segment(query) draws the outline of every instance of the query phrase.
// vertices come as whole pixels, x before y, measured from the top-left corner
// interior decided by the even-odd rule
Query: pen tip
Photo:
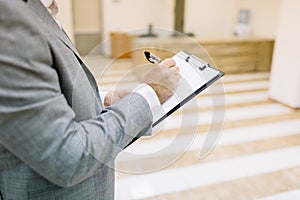
[[[150,57],[150,52],[146,51],[144,51],[144,55],[148,58]]]

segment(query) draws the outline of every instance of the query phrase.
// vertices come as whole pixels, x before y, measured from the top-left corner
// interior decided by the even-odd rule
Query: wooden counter
[[[199,57],[208,62],[212,65],[215,66],[226,73],[236,73],[251,72],[270,71],[274,44],[274,39],[254,38],[225,38],[215,39],[183,38],[169,37],[171,38],[132,38],[132,55],[133,63],[137,66],[147,63],[143,56],[143,51],[148,49],[162,58],[166,58],[171,56],[181,50],[185,50]]]

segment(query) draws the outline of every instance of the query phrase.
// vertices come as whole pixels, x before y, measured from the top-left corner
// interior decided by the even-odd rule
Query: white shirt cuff
[[[152,87],[144,83],[140,84],[132,91],[138,93],[144,97],[148,103],[150,107],[151,112],[153,117],[153,122],[157,121],[159,117],[161,114],[161,108],[162,110],[161,104],[156,93],[155,92]]]
[[[105,96],[106,96],[108,92],[104,91],[100,91],[99,94],[100,92],[101,103],[102,101],[102,105],[104,108],[104,104]]]

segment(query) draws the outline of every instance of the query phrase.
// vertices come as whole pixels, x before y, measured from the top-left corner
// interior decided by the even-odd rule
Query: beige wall
[[[75,33],[95,33],[100,32],[101,26],[100,15],[101,17],[100,8],[100,0],[73,0],[74,18]]]
[[[72,0],[73,4],[74,24],[75,44],[78,50],[81,55],[88,55],[100,42],[101,44],[103,27],[102,21],[103,23],[102,16],[102,0]]]
[[[153,24],[154,26],[167,28],[170,29],[172,28],[173,13],[174,7],[174,0],[153,0],[149,1],[145,0],[103,0],[104,16],[104,26],[105,36],[108,36],[110,32],[115,31],[129,31],[135,29],[146,28],[149,24]]]
[[[185,16],[186,14],[185,27],[185,32],[193,32],[196,36],[203,37],[222,37],[231,36],[233,27],[235,12],[235,0],[186,0],[186,9]]]
[[[59,12],[57,16],[58,19],[62,24],[66,32],[69,36],[72,41],[74,41],[74,34],[73,19],[72,2],[71,0],[57,0],[57,1],[59,5]]]
[[[61,10],[59,17],[69,34],[73,36],[73,28],[75,33],[94,33],[104,31],[105,38],[113,31],[126,31],[146,27],[151,23],[155,26],[169,29],[173,29],[174,0],[152,0],[151,3],[145,0],[58,0]],[[255,36],[275,37],[277,28],[279,11],[282,0],[192,0],[186,0],[186,13],[185,28],[186,32],[192,32],[201,37],[224,37],[232,35],[232,30],[237,18],[238,10],[242,8],[250,9],[251,13],[251,25]],[[72,19],[72,14],[70,8],[74,7],[74,19]],[[100,19],[103,13],[103,21]],[[103,5],[103,10],[101,7],[101,1]]]
[[[186,0],[186,13],[185,28],[186,32],[192,32],[201,37],[223,37],[232,36],[232,31],[234,26],[237,21],[238,10],[242,8],[250,9],[251,13],[251,25],[255,36],[270,37],[275,37],[278,23],[278,16],[281,0]],[[152,0],[150,4],[145,0],[103,0],[104,6],[104,29],[106,37],[111,31],[125,31],[133,29],[145,27],[150,23],[154,24],[156,26],[171,29],[173,28],[174,0]]]
[[[147,0],[119,0],[115,1],[109,0],[104,0],[104,27],[105,35],[108,36],[110,31],[126,31],[141,28],[146,28],[150,23],[157,27],[169,29],[173,29],[174,5],[175,0],[152,0],[150,4]],[[235,11],[235,0],[186,0],[186,4],[185,13],[186,17],[185,22],[185,28],[186,32],[192,32],[201,37],[222,37],[231,35]]]

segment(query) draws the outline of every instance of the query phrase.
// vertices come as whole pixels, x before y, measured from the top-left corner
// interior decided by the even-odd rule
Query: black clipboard
[[[223,76],[225,73],[213,67],[209,64],[200,58],[193,55],[185,51],[181,51],[174,56],[172,58],[180,68],[181,79],[172,97],[162,104],[163,109],[161,113],[160,112],[152,125],[153,128],[177,110],[189,101],[207,88]]]
[[[174,95],[161,105],[165,110],[156,116],[153,122],[152,127],[153,128],[193,98],[195,97],[211,85],[222,77],[225,73],[211,66],[211,65],[200,58],[193,55],[185,51],[181,51],[172,57],[172,58],[180,68],[181,79],[176,90]],[[140,137],[135,137],[124,149],[138,139]],[[196,85],[190,83],[186,80],[194,80]],[[171,104],[167,104],[175,98],[177,98],[177,102],[175,101]],[[190,71],[195,73],[190,73],[184,69],[194,69]],[[179,88],[184,84],[189,88]],[[181,94],[182,89],[188,89],[184,90]],[[183,74],[184,72],[188,73]]]

